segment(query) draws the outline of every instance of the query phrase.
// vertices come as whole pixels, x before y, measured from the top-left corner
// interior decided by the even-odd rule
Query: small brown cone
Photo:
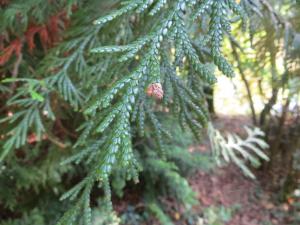
[[[147,88],[146,92],[149,97],[154,97],[156,99],[160,100],[162,99],[164,95],[164,90],[163,92],[162,85],[159,83],[154,83],[150,84]]]

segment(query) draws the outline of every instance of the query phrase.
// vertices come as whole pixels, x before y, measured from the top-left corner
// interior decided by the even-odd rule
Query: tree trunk
[[[241,76],[242,80],[243,81],[246,88],[248,100],[251,111],[252,121],[254,125],[257,125],[257,122],[255,109],[253,100],[252,95],[250,88],[250,86],[247,79],[246,80],[246,76],[242,67],[241,64],[239,57],[237,53],[236,48],[232,42],[231,40],[232,51],[233,49],[233,55],[236,61],[238,66],[237,67]]]

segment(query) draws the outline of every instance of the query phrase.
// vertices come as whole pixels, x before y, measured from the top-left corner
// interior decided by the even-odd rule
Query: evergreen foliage
[[[28,164],[32,167],[26,171],[26,182],[20,185],[20,190],[35,189],[37,198],[45,192],[52,196],[63,193],[61,200],[69,199],[56,208],[54,217],[36,218],[34,210],[24,216],[28,224],[49,224],[56,220],[58,225],[81,224],[92,224],[92,203],[90,196],[97,188],[103,189],[103,202],[109,211],[112,210],[111,195],[111,178],[118,177],[115,192],[121,194],[127,180],[139,181],[139,172],[149,179],[145,183],[149,208],[164,224],[171,224],[171,220],[164,214],[159,202],[155,200],[156,183],[164,179],[163,185],[159,189],[166,194],[170,192],[189,209],[194,202],[194,197],[190,187],[180,171],[199,166],[199,157],[192,157],[169,145],[168,139],[172,141],[172,133],[163,123],[166,114],[176,116],[183,129],[190,129],[196,137],[200,136],[201,129],[207,126],[209,116],[207,112],[203,87],[216,81],[214,70],[216,66],[225,76],[233,77],[233,70],[221,52],[223,38],[230,33],[230,24],[237,19],[246,17],[243,8],[233,0],[168,0],[94,1],[50,1],[30,0],[25,2],[16,0],[2,5],[0,13],[1,27],[1,52],[0,59],[2,83],[0,87],[3,98],[6,104],[3,109],[6,115],[1,120],[1,151],[0,160],[3,165],[5,177],[11,173],[12,186],[22,182],[22,164]],[[14,193],[5,193],[8,202],[7,208],[15,209],[19,205],[13,201]],[[194,27],[206,21],[205,29],[195,31],[197,38],[192,35]],[[58,221],[57,217],[65,208],[69,208]],[[144,141],[142,148],[135,139],[140,139]],[[60,180],[66,180],[65,185],[59,185]],[[42,207],[41,214],[45,213],[46,208]],[[10,224],[19,224],[18,219]],[[41,165],[34,165],[39,159]],[[52,190],[52,185],[59,186]]]
[[[208,131],[209,136],[212,149],[218,164],[222,164],[222,160],[227,163],[232,162],[238,166],[246,175],[252,178],[255,178],[254,174],[250,171],[246,164],[248,160],[253,166],[258,167],[260,164],[260,159],[267,161],[269,161],[269,157],[262,151],[269,147],[267,143],[262,138],[266,135],[258,128],[254,128],[252,131],[249,127],[245,127],[248,136],[244,140],[235,134],[228,134],[227,139],[223,137],[219,131],[214,128],[212,124],[209,124]]]
[[[109,178],[116,163],[127,171],[126,178],[138,181],[139,166],[134,156],[131,145],[131,130],[130,119],[135,104],[139,104],[136,118],[139,122],[140,128],[143,129],[144,119],[148,118],[153,127],[154,132],[161,154],[165,154],[162,138],[165,132],[160,123],[149,107],[151,103],[146,97],[144,90],[153,83],[164,83],[160,74],[160,64],[172,64],[167,56],[161,56],[161,46],[171,46],[173,41],[176,51],[183,52],[180,57],[185,56],[204,82],[211,82],[216,78],[210,73],[205,64],[201,63],[191,42],[185,26],[184,15],[188,7],[194,7],[195,2],[179,1],[171,1],[162,14],[160,21],[150,20],[151,26],[149,34],[138,38],[130,44],[93,48],[91,53],[119,53],[117,61],[124,62],[134,59],[135,55],[143,50],[145,54],[140,54],[139,59],[131,72],[117,80],[103,95],[91,97],[83,114],[87,115],[87,124],[83,129],[84,139],[101,134],[105,134],[103,143],[98,151],[94,150],[92,154],[92,160],[88,160],[92,168],[86,178],[62,196],[62,199],[74,198],[82,192],[75,206],[65,214],[58,224],[71,224],[80,208],[84,207],[85,224],[90,224],[89,195],[94,181],[104,188],[105,196],[109,204],[111,193],[109,186]],[[173,102],[166,102],[167,106],[177,101],[175,110],[184,115],[182,119],[195,132],[205,124],[207,117],[202,105],[195,101],[197,94],[191,89],[187,92],[187,87],[183,84],[179,87],[180,79],[169,77],[174,95]],[[229,32],[228,23],[224,18],[229,9],[241,12],[233,1],[225,1],[221,3],[217,1],[209,1],[211,16],[210,28],[207,37],[212,43],[212,58],[225,75],[231,75],[230,68],[219,52],[223,34],[222,22]],[[104,27],[110,22],[126,14],[134,13],[138,15],[143,13],[147,14],[147,10],[154,2],[137,0],[129,2],[114,12],[94,21],[94,24],[100,27]],[[174,177],[173,182],[181,183],[172,173],[168,175]],[[92,118],[100,118],[92,123],[88,121]],[[171,51],[164,47],[163,52]],[[188,107],[195,115],[187,111]],[[78,141],[77,145],[86,145]],[[82,154],[79,159],[83,159]]]

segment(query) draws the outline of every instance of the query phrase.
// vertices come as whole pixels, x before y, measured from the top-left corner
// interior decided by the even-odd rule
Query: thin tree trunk
[[[290,99],[287,99],[286,103],[283,107],[282,115],[281,116],[279,122],[278,129],[276,137],[277,141],[277,143],[275,147],[275,149],[279,147],[280,139],[281,141],[284,129],[284,126],[286,119],[288,111],[288,110],[290,103]]]
[[[269,47],[270,57],[271,69],[272,81],[271,79],[272,85],[272,95],[267,104],[265,104],[265,106],[260,115],[260,118],[259,125],[264,128],[264,129],[266,133],[269,129],[269,124],[266,126],[265,127],[266,117],[269,115],[272,108],[275,104],[276,104],[279,90],[279,86],[280,86],[277,79],[278,77],[276,65],[276,52],[274,52],[276,48],[277,47],[273,44],[275,43],[269,43],[272,45]]]
[[[267,104],[265,104],[265,106],[260,115],[259,125],[262,127],[265,125],[266,118],[267,116],[270,112],[274,104],[276,103],[278,94],[278,89],[276,88],[275,87],[272,91],[272,95]]]
[[[255,109],[253,100],[252,95],[248,81],[246,78],[246,76],[242,67],[241,64],[239,57],[237,53],[236,48],[232,42],[231,43],[232,48],[233,52],[233,55],[236,61],[238,66],[237,67],[241,76],[242,79],[246,88],[248,100],[250,107],[251,111],[252,119],[254,125],[257,125],[257,122]]]

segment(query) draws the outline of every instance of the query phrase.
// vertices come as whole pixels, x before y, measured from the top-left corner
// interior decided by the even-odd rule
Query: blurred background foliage
[[[235,79],[229,80],[223,77],[216,87],[215,101],[216,111],[222,113],[240,114],[251,115],[252,123],[257,126],[263,129],[266,134],[266,138],[270,146],[269,150],[270,162],[264,166],[264,170],[272,177],[269,184],[277,190],[284,190],[288,193],[299,184],[299,173],[297,164],[298,159],[300,127],[299,122],[299,105],[300,59],[299,6],[298,1],[252,1],[257,3],[254,9],[250,7],[248,11],[250,20],[249,28],[250,34],[241,32],[238,28],[234,29],[232,39],[228,39],[225,46],[232,63],[236,67],[236,71],[239,76]],[[227,91],[223,90],[224,85]]]

